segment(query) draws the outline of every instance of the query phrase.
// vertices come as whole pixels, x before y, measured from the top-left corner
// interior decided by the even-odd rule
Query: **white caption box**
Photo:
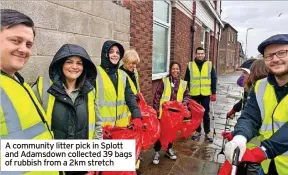
[[[135,171],[135,164],[136,160],[135,155],[135,140],[1,140],[1,171]]]

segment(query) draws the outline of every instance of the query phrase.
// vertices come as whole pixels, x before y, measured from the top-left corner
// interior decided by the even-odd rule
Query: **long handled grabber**
[[[233,155],[232,166],[232,170],[231,175],[236,175],[237,171],[237,167],[239,159],[240,152],[240,148],[238,146],[234,151]]]
[[[218,160],[219,155],[224,155],[225,156],[224,152],[225,144],[225,138],[223,137],[222,143],[221,150],[217,155],[217,162]],[[227,126],[229,122],[229,118],[227,117],[226,119],[224,132],[226,132]]]
[[[215,117],[214,106],[214,102],[211,102],[212,104],[211,103],[212,113],[213,127],[213,139],[214,141],[214,137],[216,136],[215,121]]]

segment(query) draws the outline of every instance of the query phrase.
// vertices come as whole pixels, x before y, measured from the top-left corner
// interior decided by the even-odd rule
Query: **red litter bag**
[[[162,113],[160,123],[161,131],[160,135],[160,139],[161,145],[164,151],[166,151],[169,143],[173,143],[177,138],[178,134],[178,130],[179,130],[182,124],[183,119],[187,112],[186,107],[185,107],[180,103],[176,101],[167,101],[162,104]]]
[[[182,122],[181,130],[181,134],[180,136],[181,138],[185,138],[189,136],[200,126],[203,118],[205,109],[199,104],[195,101],[191,99],[190,98],[189,105],[190,110],[192,117],[193,118],[189,121]]]
[[[107,172],[109,171],[106,171],[102,172],[102,175],[137,175],[136,171],[111,171]]]
[[[142,94],[140,93],[137,94],[139,100],[138,103],[141,113],[143,117],[142,119],[143,125],[144,126],[143,129],[142,145],[142,149],[145,150],[149,149],[152,145],[154,145],[157,140],[159,139],[160,135],[160,125],[159,121],[157,117],[157,113],[151,106],[147,105],[147,104]]]

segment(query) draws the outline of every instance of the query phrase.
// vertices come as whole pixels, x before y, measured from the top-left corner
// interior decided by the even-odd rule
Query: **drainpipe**
[[[196,11],[196,0],[193,1],[192,12],[192,24],[190,29],[191,31],[192,36],[191,37],[191,61],[193,61],[194,55],[194,49],[195,33],[195,27]]]
[[[216,19],[214,19],[214,38],[213,45],[212,54],[213,52],[212,57],[212,61],[213,65],[216,65],[215,48],[216,38],[216,28],[217,22],[216,24]]]
[[[219,49],[220,37],[220,33],[221,27],[219,23],[219,29],[217,33],[218,35],[217,47],[216,54],[216,61],[217,59],[216,66],[216,75],[218,75],[218,62],[219,58],[218,60],[219,54]]]

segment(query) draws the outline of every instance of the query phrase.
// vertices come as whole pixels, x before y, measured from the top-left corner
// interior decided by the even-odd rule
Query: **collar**
[[[24,78],[17,72],[14,73],[14,76],[16,77],[13,77],[7,73],[2,70],[1,69],[1,74],[9,77],[13,79],[14,79],[22,84],[24,83]]]
[[[275,78],[275,77],[272,73],[268,73],[267,79],[270,85],[278,87],[280,87],[278,84],[278,83]],[[286,84],[281,87],[283,87],[288,85],[288,83],[286,83]]]

